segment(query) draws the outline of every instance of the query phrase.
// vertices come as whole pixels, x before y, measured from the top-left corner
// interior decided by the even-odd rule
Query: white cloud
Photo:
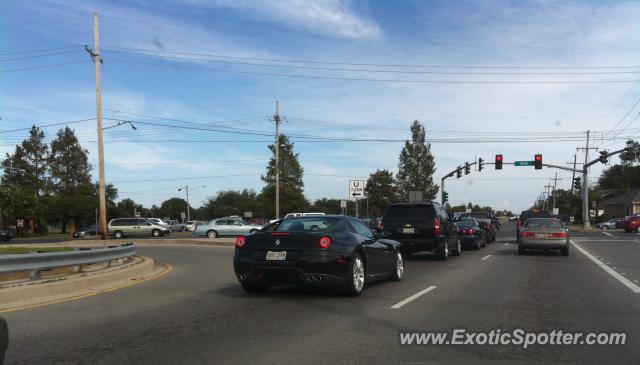
[[[262,0],[192,0],[191,3],[197,5],[235,9],[257,19],[281,23],[296,29],[302,29],[320,34],[352,39],[382,39],[383,31],[373,20],[356,14],[349,1],[337,0],[318,1],[306,0],[280,0],[276,1]]]

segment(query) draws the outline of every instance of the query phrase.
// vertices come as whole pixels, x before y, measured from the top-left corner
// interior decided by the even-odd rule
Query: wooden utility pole
[[[279,201],[280,185],[279,155],[280,144],[279,127],[280,122],[279,107],[279,102],[280,101],[276,100],[276,111],[274,117],[276,127],[275,148],[275,155],[276,159],[275,164],[275,219],[279,219],[280,207]]]
[[[97,123],[98,148],[99,170],[99,223],[101,234],[101,239],[105,241],[107,233],[106,206],[106,196],[105,177],[104,156],[103,139],[102,116],[101,93],[101,81],[100,68],[102,60],[101,61],[99,38],[99,26],[98,13],[94,13],[94,50],[92,54],[94,58],[96,79],[96,101]]]

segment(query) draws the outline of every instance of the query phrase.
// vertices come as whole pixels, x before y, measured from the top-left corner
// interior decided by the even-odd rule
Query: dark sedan
[[[14,238],[11,232],[7,230],[0,229],[0,240],[3,241],[9,241]]]
[[[294,285],[315,288],[327,287],[334,289],[345,295],[356,296],[361,293],[365,284],[380,279],[402,280],[404,270],[403,257],[398,242],[382,238],[358,219],[344,216],[315,216],[284,219],[272,230],[241,236],[236,239],[234,258],[234,271],[243,288],[249,293],[264,292],[275,286]]]
[[[490,213],[482,212],[473,212],[469,213],[465,213],[461,214],[460,219],[469,218],[473,218],[477,220],[481,227],[485,230],[487,237],[487,243],[495,242],[496,238],[496,232],[497,226],[494,222]]]
[[[458,227],[458,235],[461,242],[462,246],[466,248],[470,248],[478,250],[482,247],[485,247],[487,243],[487,236],[485,230],[481,227],[479,222],[473,218],[463,218],[456,222],[456,226]]]

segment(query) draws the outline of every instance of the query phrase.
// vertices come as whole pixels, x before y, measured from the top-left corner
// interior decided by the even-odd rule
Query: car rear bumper
[[[234,271],[239,281],[251,284],[267,284],[271,286],[291,285],[302,286],[333,286],[343,284],[347,279],[349,257],[336,252],[327,251],[320,254],[304,254],[295,260],[275,261],[267,261],[263,259],[255,259],[256,255],[251,252],[235,253],[234,258]]]
[[[402,251],[410,253],[414,252],[425,251],[434,251],[438,249],[443,239],[439,238],[407,238],[389,237],[387,238],[399,242],[401,246]]]
[[[569,243],[569,239],[536,239],[526,238],[522,237],[519,245],[524,248],[538,248],[542,249],[551,248],[561,248],[568,247]]]
[[[481,238],[473,236],[470,236],[466,237],[462,237],[460,238],[461,244],[465,247],[475,247],[477,244],[481,239]]]

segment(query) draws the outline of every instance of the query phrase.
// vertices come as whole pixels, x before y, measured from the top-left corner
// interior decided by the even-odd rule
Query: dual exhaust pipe
[[[310,283],[320,283],[323,281],[323,277],[320,275],[308,275],[307,278],[307,282]]]
[[[243,274],[238,274],[237,276],[238,280],[243,281],[245,281],[247,278],[247,274],[241,273]]]

